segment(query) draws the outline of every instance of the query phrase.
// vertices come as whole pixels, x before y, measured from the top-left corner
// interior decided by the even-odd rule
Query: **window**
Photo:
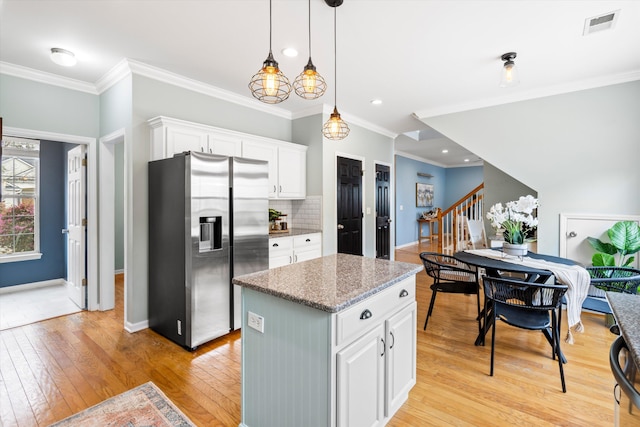
[[[0,211],[0,262],[39,258],[39,156],[40,142],[36,140],[6,137],[2,140],[1,162]]]

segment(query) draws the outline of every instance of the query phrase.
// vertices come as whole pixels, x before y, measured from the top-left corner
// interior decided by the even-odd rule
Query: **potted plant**
[[[504,239],[503,252],[512,255],[523,256],[527,254],[527,243],[536,239],[529,237],[538,224],[538,219],[533,213],[539,206],[539,201],[531,195],[522,196],[516,201],[507,202],[505,207],[500,202],[492,206],[486,216],[490,220],[493,227],[497,229],[502,229]]]
[[[640,226],[637,222],[631,221],[621,221],[614,224],[607,232],[610,243],[603,242],[597,238],[591,237],[586,237],[589,244],[597,251],[592,257],[592,266],[626,267],[631,265],[635,259],[634,254],[640,251]]]

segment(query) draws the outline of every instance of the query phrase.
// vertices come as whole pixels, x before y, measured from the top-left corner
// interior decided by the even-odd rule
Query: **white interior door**
[[[86,230],[85,219],[85,199],[86,177],[84,162],[85,156],[85,145],[79,145],[68,152],[67,187],[68,191],[67,214],[68,242],[67,247],[67,291],[70,298],[79,308],[86,309],[86,288],[83,283],[85,279],[85,234]]]
[[[610,242],[606,231],[618,221],[633,221],[640,222],[640,216],[624,215],[598,215],[576,214],[561,214],[560,225],[560,256],[574,260],[586,265],[591,265],[591,259],[595,251],[587,241],[587,237],[592,237],[597,238],[605,242]],[[638,255],[631,266],[637,269],[639,265]]]

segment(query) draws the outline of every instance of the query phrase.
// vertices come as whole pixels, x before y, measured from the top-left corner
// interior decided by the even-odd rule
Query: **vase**
[[[503,253],[510,255],[519,257],[523,257],[527,255],[528,249],[528,244],[526,243],[520,244],[516,244],[505,242],[503,244]]]

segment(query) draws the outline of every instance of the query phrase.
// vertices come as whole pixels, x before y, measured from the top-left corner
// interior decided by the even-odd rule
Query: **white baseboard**
[[[411,246],[418,244],[419,244],[419,241],[415,241],[413,242],[412,242],[397,246],[395,246],[396,249]]]
[[[124,328],[127,332],[132,333],[133,333],[149,328],[149,324],[148,320],[143,320],[145,321],[137,322],[138,323],[125,322]]]
[[[62,278],[58,278],[60,279],[55,279],[37,282],[30,283],[4,287],[0,288],[0,294],[10,293],[51,286],[66,285],[66,280]]]

